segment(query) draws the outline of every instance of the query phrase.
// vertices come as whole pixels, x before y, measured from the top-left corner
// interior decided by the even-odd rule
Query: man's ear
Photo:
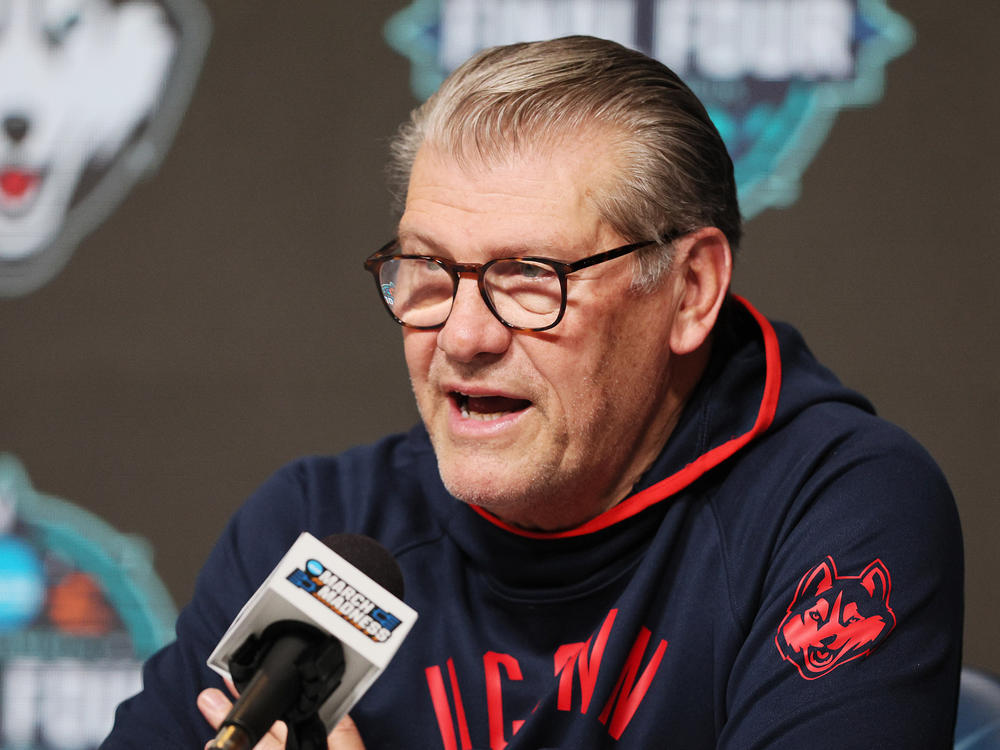
[[[728,292],[732,275],[732,252],[727,239],[722,231],[714,227],[707,227],[680,238],[676,244],[675,266],[677,298],[675,319],[671,331],[671,350],[679,355],[689,354],[699,348],[708,337],[715,323],[722,304]]]

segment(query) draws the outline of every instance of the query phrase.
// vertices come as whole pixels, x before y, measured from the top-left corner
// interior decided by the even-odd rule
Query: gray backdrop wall
[[[171,150],[157,174],[136,188],[114,215],[84,241],[57,279],[27,297],[0,301],[0,448],[20,456],[39,490],[71,500],[154,545],[158,570],[179,605],[190,596],[196,571],[227,518],[252,489],[281,464],[301,454],[339,450],[409,426],[415,418],[395,327],[380,308],[360,261],[392,232],[393,219],[381,176],[386,140],[415,102],[408,88],[409,63],[383,43],[381,25],[406,2],[209,0],[215,31],[200,83]],[[951,480],[963,519],[968,552],[966,662],[1000,670],[994,613],[1000,608],[1000,503],[993,473],[1000,446],[997,263],[1000,230],[995,37],[1000,5],[990,0],[895,0],[890,4],[916,27],[917,45],[889,66],[885,99],[873,108],[843,112],[806,175],[801,199],[790,209],[768,211],[750,221],[735,288],[770,316],[796,322],[821,358],[929,447]]]

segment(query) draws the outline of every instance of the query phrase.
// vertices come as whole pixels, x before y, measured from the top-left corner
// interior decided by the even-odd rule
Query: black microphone
[[[217,750],[250,750],[279,718],[288,724],[287,750],[325,750],[327,733],[379,675],[417,616],[402,601],[404,579],[397,563],[383,546],[369,537],[351,534],[331,535],[321,542],[304,533],[241,611],[209,659],[209,666],[225,675],[224,665],[240,695],[221,725],[211,747]]]

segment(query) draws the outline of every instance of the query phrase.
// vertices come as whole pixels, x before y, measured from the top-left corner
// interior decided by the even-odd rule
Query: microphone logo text
[[[303,569],[293,570],[287,580],[307,593],[354,626],[372,640],[378,643],[385,643],[391,636],[393,631],[401,622],[399,618],[377,605],[367,596],[347,583],[315,559],[309,559]]]

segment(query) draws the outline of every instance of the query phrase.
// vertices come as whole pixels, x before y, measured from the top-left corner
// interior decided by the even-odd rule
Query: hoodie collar
[[[535,539],[564,539],[596,533],[629,519],[689,486],[707,472],[723,463],[768,430],[774,420],[781,390],[781,354],[776,333],[769,321],[742,297],[732,295],[716,324],[711,362],[687,405],[678,424],[660,456],[640,481],[631,495],[617,505],[580,526],[556,532],[529,531],[509,524],[478,506],[471,509],[492,524],[518,536]]]

